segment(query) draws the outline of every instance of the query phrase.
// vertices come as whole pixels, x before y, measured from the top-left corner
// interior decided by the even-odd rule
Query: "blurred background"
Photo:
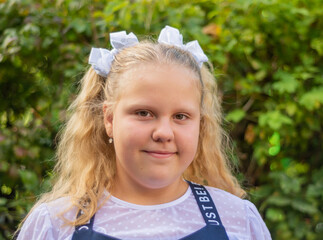
[[[274,239],[323,239],[323,159],[322,155],[323,53],[323,0],[230,0],[223,1],[135,0],[130,1],[78,0],[60,0],[56,1],[40,0],[0,0],[0,87],[1,91],[0,110],[0,239],[8,239],[41,193],[49,189],[56,145],[55,137],[66,119],[68,107],[78,90],[78,82],[88,67],[87,61],[91,46],[110,48],[109,32],[124,30],[135,33],[141,39],[148,35],[155,39],[166,24],[175,27],[181,31],[186,42],[197,39],[214,66],[226,120],[225,127],[231,133],[236,153],[231,158],[239,170],[237,176],[249,194],[249,199],[255,203],[264,219]]]

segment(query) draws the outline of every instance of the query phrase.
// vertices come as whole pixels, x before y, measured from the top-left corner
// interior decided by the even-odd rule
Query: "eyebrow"
[[[127,104],[127,109],[150,109],[154,111],[157,111],[159,108],[159,106],[149,105],[151,104],[136,102],[138,103],[133,103]],[[192,113],[196,111],[196,109],[190,105],[188,104],[185,105],[187,106],[181,106],[174,110],[176,111],[173,112],[181,112]]]

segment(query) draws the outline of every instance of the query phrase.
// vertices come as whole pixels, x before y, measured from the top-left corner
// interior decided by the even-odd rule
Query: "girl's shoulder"
[[[220,189],[212,187],[206,186],[206,188],[210,194],[213,200],[221,218],[223,224],[228,232],[236,232],[237,234],[241,234],[241,236],[252,236],[252,239],[271,239],[270,233],[257,209],[253,203],[248,200],[242,199],[230,193]]]
[[[29,214],[19,232],[18,239],[57,239],[63,236],[69,236],[74,229],[71,227],[61,227],[66,225],[66,223],[63,219],[65,218],[66,220],[71,221],[75,218],[76,210],[71,207],[71,203],[69,197],[63,197],[50,202],[42,203],[34,208]]]

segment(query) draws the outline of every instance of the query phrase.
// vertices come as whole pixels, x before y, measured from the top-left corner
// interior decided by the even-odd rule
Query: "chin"
[[[143,181],[143,185],[148,188],[153,189],[160,189],[168,186],[176,182],[179,179],[176,177],[172,177],[158,176],[154,175],[148,179],[146,179]]]

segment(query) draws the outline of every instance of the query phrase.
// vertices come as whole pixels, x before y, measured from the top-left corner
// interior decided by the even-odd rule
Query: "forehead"
[[[194,73],[189,69],[185,67],[175,65],[145,64],[146,65],[141,65],[124,73],[120,78],[119,87],[119,101],[138,102],[153,104],[153,103],[164,104],[170,107],[171,105],[178,106],[183,106],[200,107],[201,91],[199,85],[199,80],[195,73]]]
[[[196,91],[200,96],[201,90],[201,84],[198,75],[194,72],[188,68],[180,65],[174,64],[175,65],[168,64],[164,64],[152,63],[150,64],[141,64],[136,67],[129,70],[122,74],[119,79],[119,87],[121,91],[119,96],[121,97],[129,91],[138,88],[137,90],[143,89],[154,90],[150,88],[155,88],[155,92],[165,87],[168,89],[175,89],[180,92],[183,90],[188,90]]]

